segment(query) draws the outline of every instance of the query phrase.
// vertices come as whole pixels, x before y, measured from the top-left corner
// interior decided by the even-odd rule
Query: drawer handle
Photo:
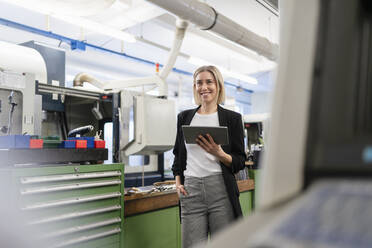
[[[49,202],[33,204],[24,207],[20,209],[22,210],[27,210],[40,209],[52,207],[67,205],[72,204],[87,202],[105,199],[120,197],[122,193],[118,192],[114,192],[114,193],[98,195],[82,197],[64,199],[64,200],[53,201]]]
[[[60,191],[69,190],[79,189],[86,188],[97,187],[121,184],[121,180],[113,180],[109,181],[93,182],[83,183],[67,184],[63,185],[44,187],[38,187],[20,190],[20,194],[22,195],[26,195],[40,193],[44,193]]]
[[[58,248],[61,247],[72,245],[87,241],[103,237],[122,232],[120,228],[116,228],[108,231],[95,234],[86,236],[78,237],[80,238],[73,239],[63,242],[55,244],[52,247]]]
[[[118,216],[117,218],[114,218],[103,221],[93,223],[84,225],[76,226],[69,228],[64,229],[56,231],[56,232],[49,233],[43,236],[42,238],[51,238],[69,234],[77,232],[84,231],[88,230],[105,226],[121,222],[121,220]]]
[[[104,172],[86,173],[69,174],[55,175],[45,176],[25,177],[21,177],[20,180],[21,184],[39,183],[48,182],[58,181],[71,180],[83,179],[96,178],[108,177],[117,176],[121,176],[121,172],[119,171],[108,171]]]
[[[47,218],[27,223],[30,225],[34,225],[47,223],[64,220],[87,216],[91,215],[96,214],[102,213],[109,212],[121,209],[121,205],[113,205],[115,206],[110,206],[108,207],[91,210],[86,211],[74,212],[52,217]]]

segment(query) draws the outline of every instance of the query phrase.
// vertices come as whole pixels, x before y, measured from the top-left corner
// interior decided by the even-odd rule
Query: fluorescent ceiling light
[[[111,6],[111,8],[113,8],[119,10],[124,10],[129,8],[130,6],[129,1],[116,0]]]
[[[220,68],[221,72],[229,77],[231,77],[242,81],[245,82],[252,84],[258,84],[258,80],[250,76],[245,75],[241,73],[233,72],[235,71],[228,70],[224,68]]]
[[[7,3],[18,5],[18,6],[34,10],[45,14],[56,13],[74,16],[92,16],[97,14],[115,5],[124,5],[126,4],[125,0],[71,0],[1,0],[4,2],[9,2]],[[118,1],[121,3],[116,4]]]
[[[69,23],[73,25],[79,26],[90,31],[95,32],[115,38],[121,40],[133,43],[133,42],[137,42],[134,36],[130,34],[103,24],[88,20],[89,19],[78,17],[68,16],[56,14],[52,14],[51,16],[65,22]]]
[[[27,1],[14,0],[16,1],[6,1],[12,4],[14,4],[20,7],[24,8],[43,14],[51,16],[64,22],[69,23],[76,26],[81,27],[90,31],[95,32],[115,38],[121,40],[129,42],[137,42],[134,36],[130,34],[106,25],[94,21],[88,20],[90,19],[75,16],[67,15],[60,14],[60,11],[52,9],[47,5],[43,5],[39,2]]]
[[[257,79],[254,78],[243,74],[232,71],[220,66],[214,64],[199,58],[194,57],[190,56],[190,57],[188,60],[189,63],[195,65],[199,66],[208,65],[214,65],[218,67],[221,72],[225,77],[229,77],[237,79],[243,81],[247,83],[254,84],[258,84],[258,83]]]
[[[118,28],[122,30],[130,27],[135,25],[139,23],[143,23],[147,21],[158,17],[166,13],[163,9],[157,7],[147,2],[142,2],[138,1],[132,4],[131,8],[109,16],[109,17],[104,18],[104,22],[110,26]],[[101,17],[105,16],[103,12]]]

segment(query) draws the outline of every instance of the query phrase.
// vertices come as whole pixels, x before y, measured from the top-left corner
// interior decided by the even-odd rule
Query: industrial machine
[[[40,95],[35,95],[35,78],[33,74],[21,74],[8,71],[2,71],[0,78],[0,103],[1,107],[0,114],[1,115],[0,122],[0,135],[19,134],[41,135],[41,124],[42,112],[41,105],[42,103]]]
[[[42,106],[41,96],[35,94],[36,85],[35,80],[46,83],[46,69],[45,62],[41,56],[36,50],[4,42],[0,42],[0,51],[1,55],[0,62],[0,113],[0,135],[4,135],[12,133],[19,134],[25,134],[23,133],[41,135],[41,104]],[[16,62],[21,60],[25,63],[18,63]]]
[[[139,177],[146,177],[150,180],[141,180],[151,184],[156,181],[162,181],[164,178],[164,152],[171,149],[173,147],[176,134],[176,114],[175,103],[171,100],[167,100],[168,89],[165,81],[171,70],[175,62],[182,43],[187,25],[187,21],[177,20],[173,45],[166,63],[159,73],[148,77],[109,81],[105,82],[85,73],[78,74],[74,80],[74,87],[83,85],[85,83],[89,83],[108,93],[118,94],[117,116],[118,118],[118,136],[114,136],[115,152],[114,161],[121,161],[128,166],[129,156],[136,155],[143,155],[143,164],[148,164],[142,167],[142,175],[133,173],[133,178],[128,176],[126,182],[126,186],[140,186],[136,183]],[[153,96],[147,95],[145,91],[135,91],[130,89],[134,87],[142,87],[150,85],[158,88],[158,96]],[[132,172],[133,167],[127,166],[125,172]]]
[[[167,99],[168,91],[167,85],[165,81],[171,70],[176,60],[184,37],[188,22],[178,19],[176,23],[176,30],[173,45],[168,58],[167,62],[160,72],[152,76],[140,78],[135,78],[103,82],[98,79],[86,74],[81,74],[77,75],[74,81],[74,86],[81,86],[84,82],[89,83],[107,92],[120,92],[120,105],[122,109],[120,122],[123,124],[124,131],[123,136],[120,140],[123,158],[136,154],[143,154],[145,155],[161,153],[170,149],[173,147],[176,133],[176,111],[174,102]],[[137,94],[134,92],[127,92],[132,87],[146,86],[144,85],[155,85],[158,89],[159,95],[155,98],[144,93],[146,92],[141,92]],[[129,140],[127,124],[131,113],[134,117],[135,133],[133,140]]]
[[[68,131],[80,126],[94,124],[95,130],[99,130],[99,124],[93,114],[84,117],[82,121],[76,118],[78,111],[84,111],[83,103],[79,108],[70,107],[81,99],[89,99],[91,103],[88,114],[96,101],[111,102],[112,95],[101,96],[100,94],[83,91],[69,90],[64,87],[64,67],[65,59],[64,52],[32,42],[26,44],[34,46],[32,48],[0,42],[0,51],[2,55],[0,77],[0,147],[7,150],[1,150],[2,159],[2,166],[13,164],[35,164],[79,162],[94,162],[107,160],[107,150],[103,149],[99,150],[92,149],[85,151],[74,149],[58,149],[58,144],[53,149],[28,149],[33,139],[40,139],[44,137],[57,136],[61,140],[67,140]],[[14,64],[13,60],[26,60],[25,63]],[[50,71],[55,73],[47,73],[46,61]],[[43,57],[36,50],[42,50]],[[13,59],[3,59],[11,55]],[[89,136],[94,136],[95,132],[90,132]],[[44,141],[46,148],[47,144],[47,137]]]
[[[246,131],[246,145],[247,149],[246,153],[247,153],[248,160],[253,162],[252,168],[257,169],[259,165],[261,154],[264,148],[265,139],[267,135],[264,135],[264,129],[268,129],[269,123],[269,116],[268,112],[263,114],[256,114],[244,115],[243,118],[244,123],[244,127]]]
[[[174,102],[167,99],[167,85],[165,80],[176,60],[188,22],[178,20],[174,43],[167,62],[160,72],[150,77],[102,82],[84,73],[77,74],[74,81],[74,88],[64,88],[65,76],[65,55],[63,50],[49,47],[32,41],[21,44],[23,46],[2,43],[1,57],[11,56],[19,60],[25,56],[29,60],[27,64],[23,66],[12,63],[5,59],[0,61],[1,69],[0,100],[2,104],[0,128],[3,142],[6,149],[7,135],[28,135],[40,137],[49,137],[58,136],[63,140],[68,140],[69,132],[88,125],[93,127],[94,131],[90,131],[86,135],[92,137],[101,130],[104,138],[105,124],[112,123],[111,138],[113,147],[107,147],[111,155],[109,161],[128,163],[130,155],[144,155],[144,162],[150,165],[145,169],[157,172],[159,176],[156,181],[162,180],[164,163],[163,152],[173,148],[176,130],[176,111]],[[35,156],[18,156],[14,153],[8,156],[8,162],[27,163],[51,163],[54,157],[56,163],[67,162],[90,162],[107,160],[107,152],[98,158],[92,154],[83,158],[77,156],[81,151],[65,151],[59,156],[48,151],[50,155],[44,157],[41,150],[28,151]],[[144,92],[129,91],[128,88],[155,84],[159,89],[159,96],[155,97],[148,95]],[[100,91],[89,91],[78,88],[85,82],[91,83],[101,89]],[[25,157],[21,162],[17,157]],[[77,153],[69,156],[65,153]]]

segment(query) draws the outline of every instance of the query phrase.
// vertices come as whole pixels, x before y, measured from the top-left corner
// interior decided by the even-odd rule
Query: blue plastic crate
[[[30,140],[30,136],[28,135],[7,135],[5,136],[0,136],[0,148],[3,149],[22,148],[29,148]]]
[[[61,142],[60,147],[61,148],[76,148],[76,141],[74,140],[65,140]]]
[[[13,136],[0,136],[0,148],[3,149],[10,148],[14,148],[15,146],[15,137]]]
[[[87,140],[87,148],[94,148],[94,137],[68,137],[68,140]]]

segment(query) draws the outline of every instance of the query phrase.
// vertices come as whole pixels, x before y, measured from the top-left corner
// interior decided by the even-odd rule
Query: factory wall
[[[251,102],[252,106],[250,114],[270,113],[271,111],[271,95],[273,95],[269,92],[256,92],[258,93],[253,93],[251,97]]]

